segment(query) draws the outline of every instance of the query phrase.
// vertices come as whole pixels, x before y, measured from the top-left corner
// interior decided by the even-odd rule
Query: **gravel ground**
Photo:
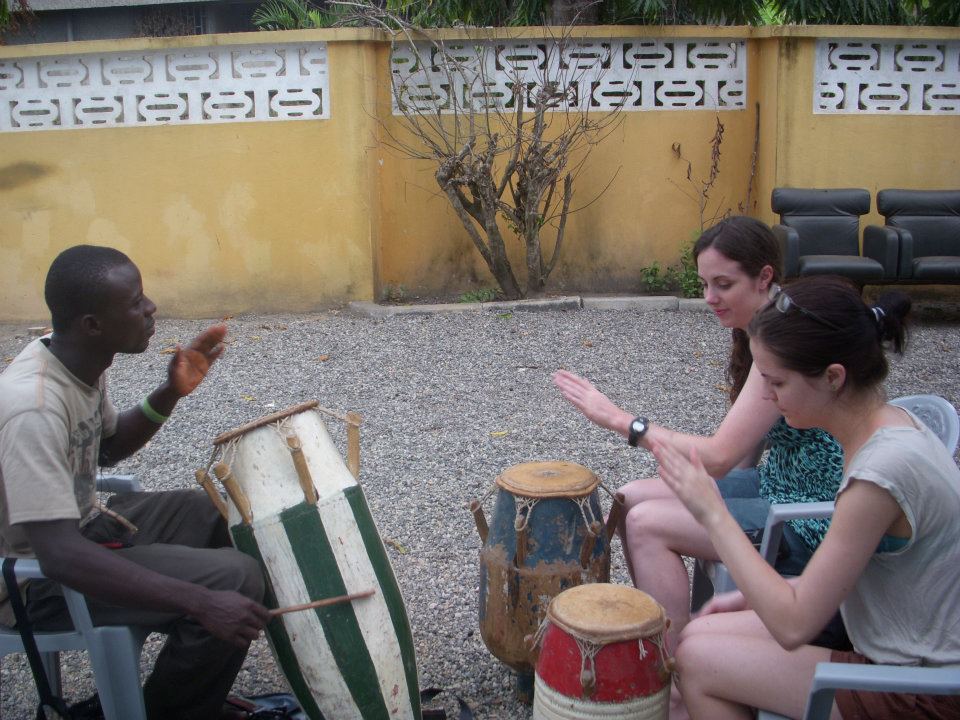
[[[477,631],[478,562],[479,540],[466,504],[489,489],[496,475],[513,464],[533,460],[569,460],[590,467],[610,489],[656,472],[651,455],[629,449],[620,437],[595,428],[563,401],[550,382],[550,372],[563,366],[591,378],[616,401],[670,427],[703,434],[717,426],[725,410],[723,372],[729,336],[708,313],[595,311],[445,314],[374,320],[334,310],[310,315],[247,316],[230,319],[230,347],[199,391],[183,401],[158,437],[117,469],[136,473],[148,490],[193,486],[193,470],[207,465],[213,436],[262,415],[311,398],[328,407],[361,413],[361,482],[403,591],[415,639],[421,687],[442,686],[464,697],[480,719],[529,718],[529,709],[514,702],[511,673],[488,652]],[[960,406],[960,312],[941,304],[922,313],[906,356],[895,362],[887,385],[890,396],[925,392],[938,393]],[[162,319],[149,351],[139,356],[118,356],[111,373],[113,398],[122,408],[134,404],[157,385],[170,358],[165,350],[192,337],[209,322]],[[23,655],[2,659],[0,715],[11,720],[32,719],[36,701],[32,680]],[[234,689],[241,694],[265,693],[285,687],[263,639],[254,645]],[[64,655],[65,693],[72,700],[84,699],[95,690],[84,654]],[[0,326],[0,357],[7,363],[31,338],[26,326]],[[614,581],[627,582],[618,543],[614,540]],[[148,670],[159,643],[153,638],[143,656]],[[344,428],[329,425],[344,454]]]

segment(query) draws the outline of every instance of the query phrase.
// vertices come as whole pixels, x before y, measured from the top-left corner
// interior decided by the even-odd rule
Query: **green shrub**
[[[664,291],[679,292],[683,298],[697,298],[702,296],[702,288],[696,265],[692,253],[695,238],[685,245],[681,251],[680,260],[675,264],[662,269],[656,260],[650,265],[640,268],[640,278],[643,291],[654,293]]]
[[[481,289],[466,292],[461,295],[458,300],[461,303],[490,302],[497,299],[497,292],[492,288],[486,287]]]

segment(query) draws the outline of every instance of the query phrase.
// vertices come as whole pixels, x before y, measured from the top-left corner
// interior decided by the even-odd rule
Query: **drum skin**
[[[253,523],[243,523],[235,506],[230,502],[230,528],[235,547],[260,561],[268,581],[266,606],[276,608],[372,589],[375,595],[351,602],[273,617],[266,630],[274,655],[302,707],[310,720],[384,720],[421,718],[417,673],[412,636],[403,600],[384,547],[362,491],[345,466],[317,412],[307,411],[287,418],[285,430],[295,432],[301,443],[319,499],[315,505],[306,502],[284,439],[274,424],[247,432],[223,455],[251,503]]]
[[[493,655],[520,674],[533,674],[536,650],[524,639],[535,634],[552,598],[565,589],[585,583],[606,582],[609,578],[609,550],[605,532],[599,532],[585,568],[580,565],[581,550],[588,533],[583,513],[575,500],[567,497],[539,498],[529,514],[525,557],[519,566],[514,563],[517,557],[517,533],[515,522],[518,497],[502,488],[498,492],[487,539],[480,553],[479,621],[482,639]],[[603,519],[597,493],[594,489],[589,495],[589,505],[594,518]]]

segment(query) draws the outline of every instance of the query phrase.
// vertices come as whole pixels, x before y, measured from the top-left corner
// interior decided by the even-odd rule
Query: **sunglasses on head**
[[[804,308],[799,305],[777,284],[772,284],[769,291],[768,297],[770,301],[778,311],[785,314],[794,309],[822,325],[828,328],[838,331],[843,330],[839,326]]]

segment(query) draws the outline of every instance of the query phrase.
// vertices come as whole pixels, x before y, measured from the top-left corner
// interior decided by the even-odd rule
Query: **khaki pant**
[[[121,493],[111,497],[108,506],[140,528],[132,538],[118,521],[101,514],[82,529],[83,535],[96,542],[121,541],[132,545],[115,551],[130,561],[169,576],[217,590],[233,590],[261,602],[265,584],[257,562],[231,548],[226,524],[204,493],[190,490],[154,493]],[[218,640],[190,618],[174,614],[111,606],[90,600],[90,612],[94,625],[122,624],[143,626],[168,636],[143,691],[149,720],[210,720],[217,717],[248,651]],[[57,630],[72,627],[59,584],[49,581],[30,583],[27,608],[36,630]]]

